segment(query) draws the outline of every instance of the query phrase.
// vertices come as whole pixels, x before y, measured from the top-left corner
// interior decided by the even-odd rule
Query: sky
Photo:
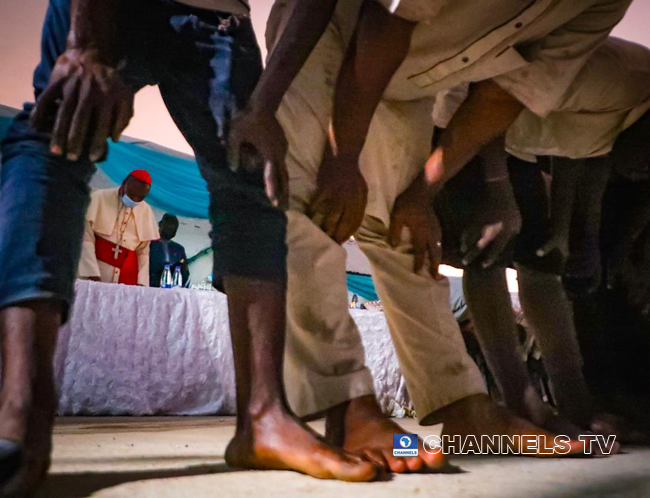
[[[31,76],[39,58],[40,32],[48,0],[0,0],[0,104],[19,108],[24,101],[32,100]],[[156,87],[147,87],[136,95],[135,116],[126,130],[125,135],[152,141],[173,149],[188,153],[192,152],[167,113]],[[614,35],[650,46],[650,30],[647,25],[650,18],[650,0],[635,0],[629,10],[625,18],[615,30]],[[253,20],[260,45],[265,55],[263,36],[266,22],[273,0],[251,0],[253,11]]]

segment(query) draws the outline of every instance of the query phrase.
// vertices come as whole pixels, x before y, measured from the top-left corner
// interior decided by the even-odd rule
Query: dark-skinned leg
[[[351,481],[366,481],[375,477],[375,469],[372,464],[352,455],[347,455],[330,446],[291,413],[286,403],[282,380],[285,326],[285,296],[286,290],[284,282],[230,276],[223,279],[228,296],[237,384],[237,431],[226,452],[226,460],[229,465],[239,468],[260,469],[295,470],[318,478]]]
[[[257,81],[263,65],[249,18],[224,29],[220,14],[174,5],[169,8],[169,26],[160,28],[158,35],[168,40],[166,52],[157,54],[156,72],[162,96],[175,122],[196,153],[197,160],[211,196],[211,215],[216,274],[222,276],[229,303],[229,312],[237,381],[238,422],[236,435],[227,450],[226,461],[236,468],[296,470],[315,477],[367,482],[375,476],[375,466],[332,447],[300,421],[287,407],[282,378],[286,325],[286,216],[271,205],[265,195],[262,172],[230,171],[226,150],[218,137],[224,133],[223,125],[235,109],[244,106]]]
[[[532,269],[524,265],[518,265],[521,303],[528,321],[534,331],[551,383],[560,414],[576,425],[593,431],[600,434],[616,435],[619,442],[639,442],[647,444],[649,440],[647,433],[610,414],[602,413],[589,391],[582,369],[583,364],[574,324],[572,309],[559,277]]]
[[[7,454],[5,461],[0,462],[4,481],[0,481],[0,496],[30,496],[36,489],[46,474],[50,464],[51,434],[57,403],[53,372],[53,362],[57,333],[62,318],[61,305],[55,301],[35,301],[3,309],[0,313],[0,339],[2,343],[2,389],[0,393],[0,440],[16,444],[14,456]]]
[[[548,431],[577,438],[583,431],[568,421],[560,418],[555,414],[551,407],[544,403],[531,384],[527,370],[518,352],[519,347],[516,323],[506,279],[504,267],[494,266],[486,269],[472,267],[465,269],[464,280],[464,288],[474,327],[487,362],[508,407],[517,415]]]

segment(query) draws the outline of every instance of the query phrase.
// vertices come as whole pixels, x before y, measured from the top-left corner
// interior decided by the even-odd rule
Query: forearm
[[[101,60],[108,65],[116,65],[120,57],[118,39],[119,15],[123,0],[71,0],[71,28],[68,36],[67,45],[68,49],[96,50]]]
[[[338,0],[297,0],[296,5],[286,26],[276,46],[264,72],[250,100],[250,106],[268,113],[275,114],[284,95],[294,79],[301,69],[330,22]]]
[[[415,24],[392,15],[377,3],[371,0],[366,0],[361,10],[358,23],[347,51],[338,77],[334,100],[331,143],[334,154],[346,157],[358,157],[363,147],[376,108],[388,84],[408,53],[412,32]]]
[[[443,161],[443,171],[438,172],[438,177],[434,180],[445,182],[454,176],[485,147],[494,142],[497,138],[502,137],[521,112],[523,105],[499,86],[489,80],[473,85],[470,89],[469,95],[440,137],[439,146]]]

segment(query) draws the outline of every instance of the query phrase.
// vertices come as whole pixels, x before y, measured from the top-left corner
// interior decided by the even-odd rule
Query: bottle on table
[[[358,297],[356,293],[354,293],[350,305],[350,309],[359,309],[360,307]]]
[[[176,266],[174,272],[172,287],[183,287],[183,280],[180,266]]]
[[[171,288],[173,285],[173,280],[171,272],[171,265],[169,264],[165,264],[160,283],[160,288]]]

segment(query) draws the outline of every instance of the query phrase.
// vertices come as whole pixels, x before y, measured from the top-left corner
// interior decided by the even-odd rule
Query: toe
[[[376,463],[351,455],[345,455],[346,457],[343,464],[334,467],[331,477],[339,480],[351,482],[365,482],[373,480],[378,475],[378,469]]]
[[[394,457],[391,455],[384,455],[388,463],[390,470],[395,473],[403,473],[407,471],[408,467],[406,463],[404,458]]]
[[[406,459],[406,463],[409,471],[414,472],[420,471],[424,466],[424,461],[419,457],[412,457]]]
[[[446,461],[444,454],[440,451],[439,453],[431,453],[423,452],[422,459],[427,467],[431,469],[436,469],[445,467]]]
[[[363,455],[370,461],[383,470],[387,471],[389,470],[389,466],[381,451],[377,450],[366,450]]]

